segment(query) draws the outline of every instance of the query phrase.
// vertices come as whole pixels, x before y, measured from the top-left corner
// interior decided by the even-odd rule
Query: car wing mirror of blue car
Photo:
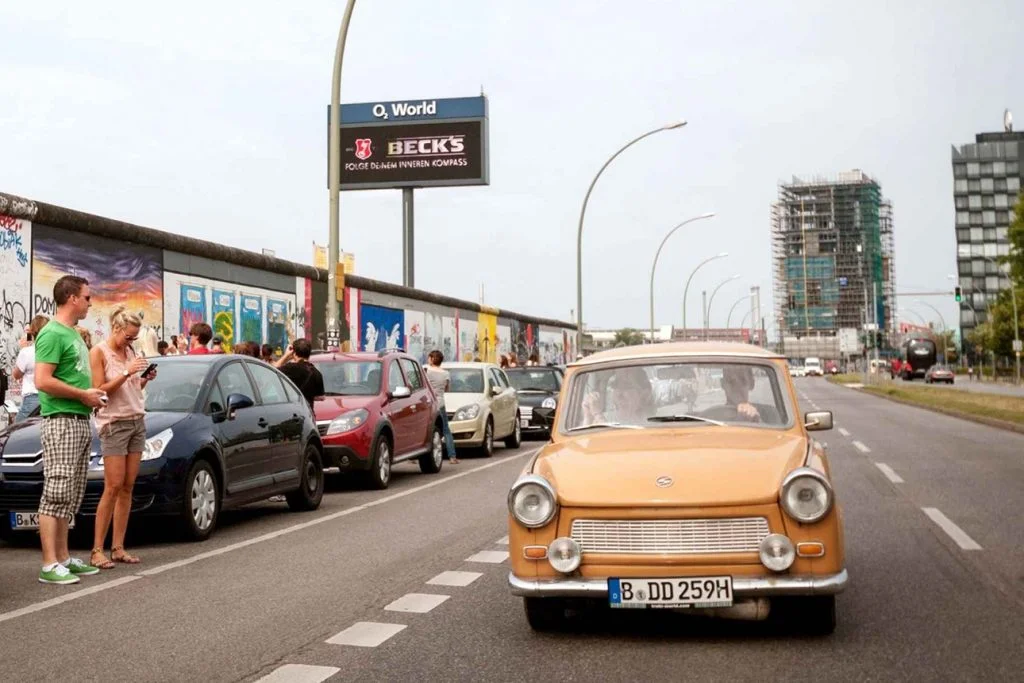
[[[234,419],[236,411],[243,409],[252,407],[254,403],[253,399],[243,394],[230,394],[227,398],[227,409],[223,415],[229,421]]]

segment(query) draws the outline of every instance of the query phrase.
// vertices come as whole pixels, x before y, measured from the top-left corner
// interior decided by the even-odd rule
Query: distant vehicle
[[[818,357],[810,357],[805,359],[804,366],[806,372],[806,376],[823,376],[824,374],[821,361]]]
[[[518,395],[503,371],[496,364],[476,362],[460,362],[456,363],[445,363],[442,367],[450,373],[450,386],[445,395],[445,405],[456,448],[477,448],[484,457],[493,456],[495,439],[503,439],[507,448],[519,448],[521,442],[522,426]]]
[[[937,355],[937,348],[934,340],[926,337],[909,337],[902,342],[901,349],[901,378],[906,381],[911,381],[917,377],[925,377],[927,370],[936,363]]]
[[[925,382],[929,384],[934,383],[941,382],[950,384],[954,384],[955,379],[955,375],[951,369],[942,365],[933,365],[925,372]]]
[[[557,367],[520,367],[507,369],[505,373],[518,395],[521,428],[523,433],[535,433],[550,436],[551,428],[557,405],[557,399],[561,389],[563,374]]]
[[[829,374],[835,375],[839,373],[838,364],[833,360],[829,360],[825,362],[825,372]]]
[[[801,365],[793,365],[789,367],[789,373],[791,377],[806,377],[806,368]]]

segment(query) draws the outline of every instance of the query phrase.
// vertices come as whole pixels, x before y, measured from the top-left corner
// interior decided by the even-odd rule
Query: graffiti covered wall
[[[379,351],[385,349],[405,349],[405,336],[403,328],[405,320],[405,311],[367,304],[360,304],[360,323],[362,327],[360,341],[360,351]]]
[[[20,340],[25,336],[25,329],[30,319],[30,259],[32,223],[0,214],[0,366],[9,376],[20,349]],[[9,394],[20,395],[20,384],[10,378]]]

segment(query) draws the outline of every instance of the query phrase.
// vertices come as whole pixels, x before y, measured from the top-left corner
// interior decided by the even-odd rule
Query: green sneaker
[[[65,562],[64,565],[73,575],[80,576],[85,576],[94,575],[100,573],[100,569],[98,567],[90,565],[77,558],[71,558]]]
[[[80,579],[72,573],[68,568],[58,562],[50,570],[42,569],[38,578],[39,582],[47,584],[58,584],[58,585],[79,583]]]

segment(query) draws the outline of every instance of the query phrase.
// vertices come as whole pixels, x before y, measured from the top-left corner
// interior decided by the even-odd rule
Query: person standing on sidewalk
[[[22,402],[18,412],[14,419],[15,424],[28,418],[39,406],[39,398],[34,381],[35,371],[35,353],[34,340],[49,321],[48,316],[38,315],[29,323],[27,338],[28,345],[21,349],[17,357],[13,371],[13,379],[22,381]]]
[[[308,340],[300,338],[290,345],[280,360],[273,364],[297,386],[313,412],[316,399],[324,396],[325,391],[323,376],[314,364],[310,362],[312,346]]]
[[[193,324],[189,331],[189,346],[188,355],[205,355],[211,353],[207,347],[213,337],[212,328],[207,324],[203,322],[198,322]]]
[[[446,455],[450,462],[456,465],[459,461],[456,456],[454,441],[449,425],[444,399],[445,392],[450,388],[450,375],[447,370],[441,368],[444,357],[441,351],[435,349],[429,353],[426,371],[427,379],[437,397],[439,405],[446,446]]]
[[[98,411],[95,419],[100,438],[104,472],[104,489],[96,512],[93,548],[89,563],[102,569],[114,568],[115,563],[138,564],[141,560],[123,549],[132,502],[132,493],[146,439],[145,412],[143,389],[155,376],[155,368],[148,376],[139,376],[149,365],[149,361],[134,351],[132,344],[140,338],[142,319],[121,305],[110,315],[111,335],[91,350],[90,356],[93,384],[109,396],[108,404]],[[110,558],[105,555],[103,546],[113,518],[113,534]]]
[[[87,279],[64,275],[54,285],[53,294],[56,310],[54,318],[40,332],[35,342],[36,356],[35,377],[43,419],[41,438],[43,449],[44,484],[38,512],[42,551],[42,567],[38,578],[41,583],[65,585],[79,582],[79,576],[97,574],[99,569],[71,556],[68,547],[68,529],[84,498],[92,440],[90,417],[92,410],[103,406],[107,399],[101,390],[92,387],[89,352],[74,326],[86,316],[91,305],[91,297]]]

